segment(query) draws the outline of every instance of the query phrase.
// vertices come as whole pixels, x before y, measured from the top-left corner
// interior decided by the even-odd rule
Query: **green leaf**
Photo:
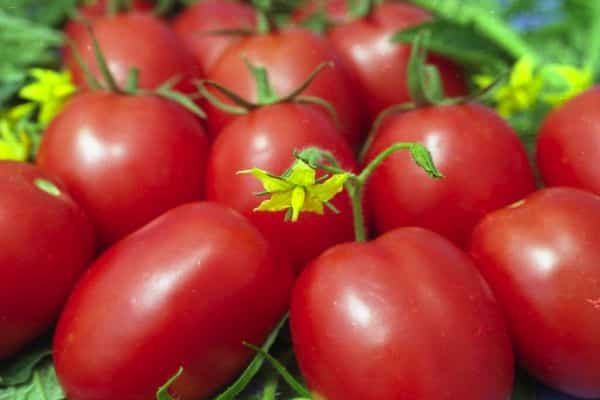
[[[265,357],[261,354],[257,354],[248,366],[232,385],[214,399],[215,400],[236,400],[238,395],[242,393],[260,370],[264,363]],[[276,340],[281,330],[287,321],[288,317],[287,313],[279,322],[267,338],[261,348],[264,351],[269,351]]]
[[[443,178],[444,176],[437,168],[435,165],[430,152],[425,146],[417,143],[411,145],[410,150],[411,156],[418,166],[425,170],[430,177],[435,178]]]
[[[33,370],[29,379],[21,384],[4,387],[0,387],[0,400],[62,400],[66,399],[65,395],[58,382],[54,368],[51,359],[47,359]]]
[[[183,372],[183,367],[180,367],[176,373],[163,385],[157,390],[156,395],[156,400],[174,400],[174,398],[170,395],[169,390],[169,389],[177,380],[181,375]]]
[[[0,363],[0,387],[5,386],[12,386],[22,384],[30,380],[34,370],[40,363],[48,358],[51,354],[50,344],[45,340],[35,344],[31,348],[4,362]]]
[[[428,40],[421,44],[428,50],[446,56],[473,70],[483,70],[496,71],[507,68],[509,58],[507,54],[490,41],[478,34],[472,26],[464,26],[442,19],[436,19],[396,33],[392,36],[391,41],[399,43],[413,43],[421,33],[426,31],[430,32]]]

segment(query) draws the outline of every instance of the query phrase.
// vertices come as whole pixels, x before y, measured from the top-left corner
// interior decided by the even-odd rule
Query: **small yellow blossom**
[[[542,98],[546,102],[552,105],[556,106],[560,105],[591,87],[593,83],[593,75],[587,68],[578,68],[572,65],[560,64],[547,64],[542,70],[542,74],[547,83],[548,89]]]
[[[0,160],[7,160],[24,161],[28,159],[31,143],[28,135],[22,131],[17,133],[15,126],[8,118],[0,118]]]
[[[256,168],[241,171],[237,174],[252,174],[262,183],[266,194],[270,194],[271,198],[263,201],[254,211],[275,211],[291,210],[291,220],[294,222],[298,220],[301,211],[323,214],[324,210],[323,204],[327,205],[329,200],[343,190],[344,184],[349,177],[348,173],[335,174],[321,182],[316,179],[316,171],[303,161],[297,160],[288,173],[280,177],[272,175],[266,171]]]
[[[530,109],[537,101],[543,86],[543,79],[536,71],[536,63],[529,57],[523,57],[514,65],[508,81],[494,92],[493,97],[497,104],[497,112],[504,117],[509,117],[516,113]],[[481,87],[489,86],[493,82],[495,78],[487,75],[479,75],[474,77],[475,84]]]
[[[48,124],[60,111],[66,102],[76,90],[76,88],[71,79],[71,74],[67,71],[57,72],[52,70],[36,68],[30,69],[30,74],[34,81],[22,87],[19,93],[20,97],[31,102],[39,107],[38,122],[44,125]]]

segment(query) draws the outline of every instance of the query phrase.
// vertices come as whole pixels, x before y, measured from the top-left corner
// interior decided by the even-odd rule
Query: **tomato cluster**
[[[545,384],[569,394],[589,398],[600,397],[600,195],[600,176],[593,164],[598,151],[600,88],[592,89],[551,113],[540,130],[536,161],[545,188],[539,188],[527,152],[515,132],[495,111],[470,99],[448,103],[414,104],[379,120],[382,110],[411,101],[415,89],[408,84],[413,47],[388,40],[394,33],[431,19],[428,12],[406,3],[384,2],[360,17],[351,17],[343,1],[326,2],[333,23],[321,36],[294,23],[315,10],[310,0],[287,21],[291,26],[266,30],[251,5],[233,0],[206,0],[185,8],[169,22],[152,15],[149,1],[133,1],[129,10],[109,17],[103,0],[80,9],[87,21],[70,21],[64,29],[71,42],[62,56],[79,89],[45,130],[34,165],[0,161],[0,360],[12,356],[54,325],[53,358],[60,383],[70,400],[148,400],[182,366],[183,371],[169,391],[180,399],[207,399],[236,378],[254,355],[242,342],[261,344],[288,309],[294,354],[313,398],[332,400],[507,400],[512,391],[516,363]],[[458,65],[433,53],[425,61],[437,67],[446,96],[464,96],[468,88]],[[381,154],[398,142],[423,144],[443,178],[432,180],[409,153]],[[317,147],[329,163],[306,164],[318,175],[294,176],[294,152]],[[344,177],[347,190],[335,197],[319,192],[331,174]],[[353,241],[357,224],[366,226],[369,241]],[[295,223],[284,219],[284,214],[302,206],[305,211]],[[269,195],[275,212],[256,212],[265,205],[258,194]],[[264,189],[252,175],[238,173],[266,170]],[[368,182],[355,180],[373,165]],[[205,110],[205,121],[189,110]]]

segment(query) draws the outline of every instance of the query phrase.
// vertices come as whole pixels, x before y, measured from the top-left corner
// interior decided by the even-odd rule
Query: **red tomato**
[[[353,223],[350,201],[346,193],[341,193],[331,201],[340,210],[339,215],[327,210],[323,216],[303,212],[298,221],[293,223],[284,221],[284,213],[252,212],[266,198],[253,195],[264,190],[261,184],[252,175],[236,175],[237,171],[257,167],[276,174],[281,174],[290,167],[293,161],[293,151],[313,146],[331,151],[346,169],[355,170],[356,166],[351,150],[326,114],[313,106],[289,104],[279,104],[261,108],[237,119],[225,128],[212,146],[207,168],[206,187],[207,198],[226,204],[242,213],[260,229],[271,242],[284,248],[299,268],[332,245],[353,239]]]
[[[294,287],[290,315],[292,339],[301,370],[309,386],[318,398],[330,400],[391,400],[408,399],[431,400],[505,400],[510,397],[513,375],[513,358],[509,337],[499,309],[491,293],[468,256],[438,235],[420,228],[401,228],[383,235],[371,243],[342,244],[326,251],[305,269]]]
[[[243,58],[247,58],[251,63],[267,68],[271,84],[278,95],[283,96],[295,89],[303,82],[318,65],[324,62],[337,60],[337,56],[332,50],[326,40],[306,31],[297,30],[250,37],[229,48],[209,73],[208,78],[218,82],[250,101],[256,101],[256,84]],[[323,70],[302,95],[316,96],[328,101],[337,111],[349,142],[355,147],[359,144],[363,136],[361,111],[357,102],[358,98],[350,85],[345,72],[337,63],[333,68]],[[212,106],[207,106],[208,122],[211,135],[216,136],[230,122],[237,117],[221,111]]]
[[[140,72],[139,81],[140,88],[147,89],[154,89],[169,79],[177,76],[182,80],[174,87],[185,93],[193,93],[197,90],[192,80],[201,76],[200,68],[193,58],[187,51],[177,37],[164,22],[150,15],[138,14],[127,14],[110,17],[99,17],[94,19],[91,25],[108,65],[118,84],[122,87],[126,84],[129,73],[132,68],[138,68]],[[71,38],[74,44],[81,54],[84,62],[89,66],[94,76],[102,82],[102,78],[97,64],[91,43],[91,39],[86,29],[78,32]],[[83,71],[70,50],[65,54],[65,63],[73,74],[74,81],[81,87],[87,87]]]
[[[202,67],[205,75],[227,49],[240,40],[241,36],[224,34],[220,35],[214,35],[209,32],[218,30],[255,29],[256,20],[255,12],[251,6],[234,0],[205,0],[187,8],[174,19],[173,28]]]
[[[32,339],[41,334],[54,322],[76,281],[93,258],[95,247],[92,225],[81,209],[63,189],[46,174],[30,164],[5,161],[0,161],[0,257],[0,359],[14,354]]]
[[[479,104],[461,105],[423,108],[390,117],[381,127],[366,157],[367,162],[395,142],[420,142],[429,149],[438,168],[445,175],[445,179],[431,179],[413,162],[408,153],[399,152],[389,157],[372,176],[366,191],[369,201],[373,205],[377,230],[383,232],[400,226],[415,225],[434,230],[461,245],[465,242],[477,221],[487,213],[518,200],[535,189],[534,177],[523,145],[508,124],[492,111]]]
[[[341,56],[358,90],[355,95],[362,99],[372,120],[385,108],[392,105],[406,102],[410,100],[407,84],[407,66],[411,51],[409,45],[391,43],[391,36],[399,31],[430,20],[430,15],[421,9],[408,4],[392,2],[376,6],[368,17],[334,27],[329,34],[331,43]],[[439,70],[443,81],[446,94],[452,96],[463,95],[466,91],[463,78],[456,66],[449,61],[433,54],[428,61],[436,66]]]
[[[596,161],[600,155],[600,116],[597,112],[600,108],[600,85],[571,100],[551,113],[546,119],[542,126],[537,139],[537,163],[545,184],[551,186],[570,186],[585,189],[600,195],[600,173],[596,166]]]
[[[152,399],[157,388],[182,366],[185,371],[172,389],[177,398],[186,399],[204,398],[235,377],[252,355],[242,344],[243,340],[260,344],[285,311],[293,278],[292,270],[286,261],[278,258],[262,235],[240,215],[223,206],[211,203],[191,203],[171,210],[109,249],[96,262],[75,289],[59,322],[54,343],[54,359],[58,377],[70,400],[124,399]]]
[[[496,295],[506,315],[518,357],[530,372],[547,384],[567,393],[586,398],[596,398],[600,396],[600,255],[600,198],[592,194],[569,188],[549,188],[538,191],[522,201],[486,216],[474,230],[470,246],[471,253]]]
[[[344,23],[349,21],[353,18],[347,12],[347,0],[328,0],[324,1],[320,0],[308,0],[303,2],[302,6],[295,10],[292,16],[294,22],[299,23],[305,22],[307,18],[311,17],[313,14],[325,11],[327,19],[331,22],[336,23]]]
[[[182,107],[162,98],[151,96],[125,96],[104,92],[88,92],[74,98],[52,122],[44,134],[37,161],[43,169],[60,177],[74,197],[90,216],[95,225],[102,244],[107,245],[138,228],[172,207],[201,198],[208,147],[204,130],[196,118]]]

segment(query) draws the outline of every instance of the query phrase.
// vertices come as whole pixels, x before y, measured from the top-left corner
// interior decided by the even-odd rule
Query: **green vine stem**
[[[443,174],[435,167],[431,154],[425,146],[419,143],[405,142],[398,142],[385,149],[375,157],[365,166],[361,173],[357,175],[341,168],[340,164],[330,152],[316,148],[309,148],[295,153],[295,157],[312,166],[334,174],[349,174],[349,179],[344,186],[351,200],[353,212],[353,218],[355,234],[355,239],[358,243],[367,241],[367,232],[364,221],[363,199],[365,186],[376,169],[390,156],[394,153],[401,150],[408,150],[416,164],[420,167],[432,178],[444,178]],[[320,161],[319,158],[325,162]]]
[[[471,26],[480,33],[506,51],[516,59],[524,57],[529,57],[535,60],[540,60],[537,52],[516,32],[506,23],[498,17],[490,13],[485,9],[465,4],[460,0],[410,0],[410,2],[418,6],[429,10],[433,13],[464,26]]]

